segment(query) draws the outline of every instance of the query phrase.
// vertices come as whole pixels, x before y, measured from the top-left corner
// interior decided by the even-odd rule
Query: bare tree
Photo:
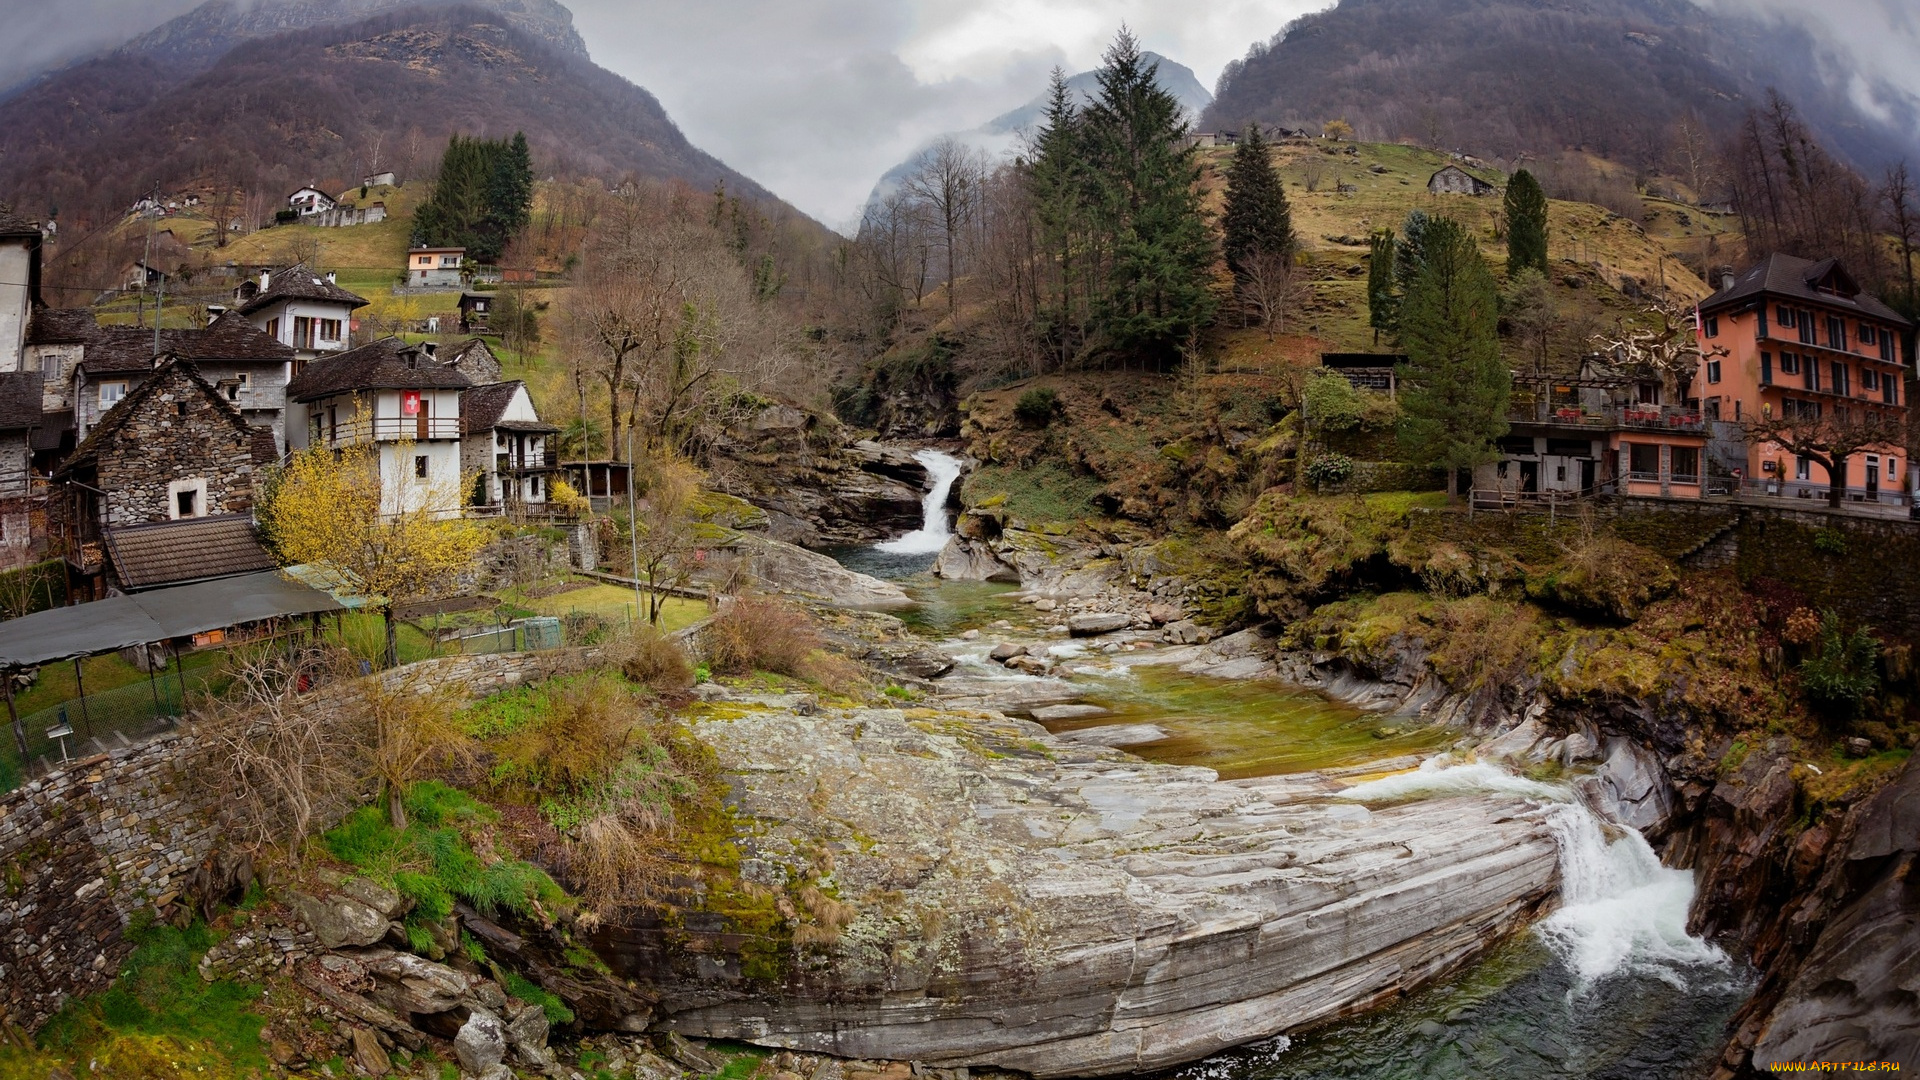
[[[1827,472],[1829,505],[1838,509],[1844,500],[1848,463],[1854,455],[1879,448],[1891,453],[1905,446],[1906,430],[1904,419],[1895,411],[1875,408],[1860,402],[1834,403],[1824,407],[1819,403],[1788,401],[1792,408],[1783,415],[1772,414],[1770,407],[1742,422],[1742,429],[1749,441],[1774,445],[1820,466]]]
[[[1646,325],[1632,327],[1619,322],[1611,333],[1595,334],[1590,340],[1592,345],[1625,367],[1653,373],[1661,379],[1663,389],[1669,396],[1679,396],[1682,381],[1691,379],[1703,359],[1729,355],[1726,346],[1717,345],[1710,349],[1703,349],[1694,331],[1692,306],[1663,294],[1652,299],[1643,309],[1647,319]]]
[[[1916,298],[1914,262],[1915,241],[1920,238],[1920,206],[1916,206],[1915,195],[1907,164],[1905,160],[1887,169],[1880,194],[1889,229],[1899,246],[1903,277],[1908,305],[1914,304]]]
[[[1236,294],[1243,312],[1250,321],[1264,329],[1269,339],[1284,330],[1286,319],[1299,305],[1307,292],[1303,273],[1291,252],[1259,251],[1245,258],[1241,264],[1242,273],[1236,285]]]
[[[903,193],[924,207],[927,217],[935,227],[945,259],[949,314],[955,310],[960,251],[970,225],[976,217],[986,169],[984,154],[948,136],[940,139],[921,156],[914,169],[902,182]]]

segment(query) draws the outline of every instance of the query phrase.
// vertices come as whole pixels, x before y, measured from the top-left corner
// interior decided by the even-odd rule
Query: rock
[[[1048,735],[1040,726],[991,714],[827,707],[807,718],[775,710],[733,709],[692,724],[731,778],[742,865],[780,865],[795,852],[853,834],[871,841],[834,850],[834,881],[853,918],[807,972],[775,994],[743,991],[731,965],[609,956],[615,978],[649,979],[661,1028],[853,1058],[919,1062],[923,1069],[994,1067],[1042,1078],[1156,1072],[1235,1045],[1313,1026],[1456,969],[1528,923],[1558,884],[1558,851],[1541,812],[1522,797],[1486,793],[1370,807],[1327,802],[1324,784],[1222,782],[1208,769],[1160,765]],[[820,776],[859,778],[823,787]]]
[[[1865,738],[1853,737],[1846,740],[1847,752],[1854,757],[1867,757],[1874,751],[1871,741]]]
[[[550,1025],[544,1010],[538,1006],[526,1006],[508,1024],[506,1029],[507,1039],[520,1059],[529,1066],[544,1070],[552,1064],[553,1056],[547,1045],[550,1032]]]
[[[1019,573],[1004,563],[985,545],[957,535],[951,538],[936,558],[933,568],[934,575],[946,580],[1004,582],[1017,584],[1021,581]]]
[[[1051,598],[1041,598],[1035,601],[1033,605],[1037,611],[1047,612],[1051,612],[1057,609],[1059,605],[1057,601]]]
[[[837,607],[864,609],[895,609],[913,606],[914,601],[897,585],[849,570],[830,557],[762,536],[738,533],[733,546],[747,563],[752,574],[771,588]]]
[[[871,644],[867,648],[862,658],[884,672],[925,680],[936,679],[953,670],[955,662],[952,656],[917,640]]]
[[[1181,620],[1183,615],[1182,610],[1178,605],[1167,603],[1154,603],[1149,606],[1146,613],[1148,618],[1156,625],[1165,625]]]
[[[480,980],[445,965],[405,952],[389,949],[378,949],[362,954],[360,960],[370,974],[382,987],[381,997],[391,1003],[397,1013],[429,1014],[446,1012],[473,998],[477,985],[492,986],[485,980]]]
[[[339,888],[342,893],[379,913],[381,917],[390,921],[401,917],[410,908],[410,903],[394,891],[361,876],[347,876],[341,882]]]
[[[1190,620],[1179,620],[1166,625],[1164,632],[1166,641],[1175,644],[1197,644],[1207,640],[1208,635],[1206,630]]]
[[[470,1073],[480,1074],[502,1063],[508,1048],[506,1030],[498,1016],[486,1009],[475,1009],[453,1038],[454,1051],[462,1069]]]
[[[374,945],[383,939],[388,931],[389,918],[377,910],[348,896],[333,894],[321,899],[296,891],[288,894],[288,904],[310,929],[323,947],[328,949]]]
[[[1096,636],[1126,628],[1132,623],[1131,617],[1121,613],[1102,612],[1071,615],[1066,623],[1070,635],[1077,637]]]
[[[503,1062],[493,1065],[475,1075],[474,1080],[515,1080],[513,1070]]]
[[[364,1072],[373,1076],[384,1076],[391,1071],[391,1062],[385,1050],[381,1046],[373,1031],[367,1028],[355,1026],[350,1029],[354,1063]]]
[[[1026,654],[1022,654],[1011,658],[1006,661],[1006,666],[1011,670],[1030,675],[1045,675],[1050,669],[1048,662],[1042,658]]]
[[[979,639],[981,635],[981,631],[977,629],[968,629],[958,635],[961,640],[971,641]]]
[[[1043,724],[1106,715],[1111,711],[1101,706],[1087,704],[1064,704],[1038,707],[1030,711],[1034,720]]]
[[[1594,776],[1583,778],[1577,785],[1603,815],[1656,838],[1662,833],[1673,810],[1672,791],[1663,768],[1650,752],[1628,738],[1613,736],[1605,741],[1607,756]]]
[[[1123,747],[1161,741],[1169,737],[1168,733],[1160,727],[1150,724],[1122,724],[1100,726],[1059,733],[1058,738],[1068,742],[1111,747]]]
[[[1028,646],[1010,643],[1002,643],[997,645],[990,651],[989,656],[993,661],[1004,663],[1016,657],[1023,656],[1028,653]]]
[[[719,1071],[726,1064],[720,1057],[692,1043],[677,1031],[667,1031],[663,1048],[668,1057],[683,1066],[703,1075]]]

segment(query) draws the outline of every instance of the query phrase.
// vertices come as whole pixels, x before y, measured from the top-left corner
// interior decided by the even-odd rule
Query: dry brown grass
[[[679,692],[693,685],[694,675],[686,654],[679,644],[653,626],[640,624],[611,643],[607,649],[608,662],[619,669],[629,680],[662,692]]]
[[[765,597],[743,596],[715,616],[704,635],[705,651],[712,671],[721,674],[743,675],[758,671],[797,676],[806,675],[810,658],[822,646],[819,632],[810,616],[790,603]]]

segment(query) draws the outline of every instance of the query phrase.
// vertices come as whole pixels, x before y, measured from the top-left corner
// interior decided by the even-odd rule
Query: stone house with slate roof
[[[266,270],[238,285],[234,294],[237,313],[278,342],[296,351],[295,373],[306,362],[320,356],[346,352],[351,349],[352,313],[368,304],[366,300],[338,286],[332,273],[321,274],[300,263],[284,268]]]
[[[308,419],[305,431],[289,431],[295,449],[319,446],[338,448],[372,441],[380,447],[383,502],[392,514],[423,507],[457,515],[466,495],[461,468],[461,396],[473,382],[453,366],[439,362],[426,348],[388,337],[307,365],[287,386],[289,401],[305,406]]]
[[[67,560],[76,594],[99,597],[105,590],[105,532],[127,526],[252,511],[257,469],[278,459],[268,430],[249,425],[235,405],[201,376],[192,361],[168,356],[161,366],[109,410],[52,476],[49,513],[54,548]]]
[[[1497,189],[1493,184],[1474,175],[1456,165],[1447,165],[1430,176],[1427,187],[1431,194],[1458,194],[1483,197],[1493,195]]]
[[[275,569],[276,563],[260,542],[251,514],[242,513],[190,518],[109,529],[104,533],[108,577],[114,586],[126,592],[173,586]]]
[[[39,226],[10,212],[4,205],[0,205],[0,371],[20,370],[22,352],[33,312],[41,306],[40,290],[42,234]]]
[[[0,569],[14,569],[37,561],[45,552],[45,486],[34,483],[32,439],[42,420],[40,378],[36,371],[0,372]]]
[[[468,493],[473,505],[516,507],[543,506],[548,501],[551,481],[558,468],[554,442],[558,427],[541,421],[523,382],[517,380],[474,386],[462,394],[462,470],[465,475],[477,477]]]

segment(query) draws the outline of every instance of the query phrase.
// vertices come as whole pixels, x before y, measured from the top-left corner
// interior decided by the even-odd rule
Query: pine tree
[[[1086,271],[1076,260],[1076,249],[1085,228],[1085,155],[1081,120],[1063,71],[1056,67],[1051,73],[1045,118],[1034,137],[1026,179],[1040,233],[1039,249],[1053,266],[1050,310],[1041,314],[1039,334],[1056,346],[1063,360],[1077,345],[1085,325],[1075,301],[1076,276]]]
[[[1183,144],[1187,128],[1180,102],[1156,83],[1157,66],[1143,59],[1137,40],[1123,27],[1097,76],[1101,93],[1084,114],[1084,141],[1090,167],[1088,193],[1095,223],[1108,252],[1108,266],[1094,304],[1097,329],[1116,353],[1160,362],[1172,357],[1189,336],[1210,320],[1217,302],[1208,286],[1216,250],[1196,189],[1200,171],[1192,148]]]
[[[1512,378],[1501,358],[1498,336],[1498,294],[1495,281],[1468,230],[1449,218],[1433,218],[1423,222],[1421,267],[1405,297],[1400,318],[1400,336],[1408,359],[1400,370],[1402,418],[1399,435],[1410,460],[1445,468],[1449,497],[1458,494],[1457,471],[1491,460],[1492,443],[1507,432],[1506,414]]]
[[[1269,147],[1257,124],[1250,125],[1244,140],[1237,147],[1226,172],[1227,187],[1222,218],[1223,252],[1228,266],[1238,279],[1244,280],[1252,264],[1263,255],[1291,257],[1297,247],[1282,181],[1273,164]]]
[[[1423,265],[1425,236],[1428,223],[1432,220],[1424,211],[1414,210],[1409,213],[1402,224],[1401,237],[1395,249],[1394,268],[1394,285],[1401,299],[1406,296]]]
[[[1395,291],[1395,270],[1399,246],[1391,229],[1385,229],[1372,234],[1367,287],[1369,323],[1374,332],[1374,341],[1377,346],[1382,331],[1393,332],[1398,322],[1398,297]]]
[[[533,170],[529,148],[524,133],[517,132],[512,140],[490,147],[491,166],[486,193],[487,207],[479,233],[480,249],[476,256],[481,262],[496,263],[506,247],[530,222],[534,184]]]
[[[411,241],[417,246],[464,247],[476,263],[496,263],[510,239],[530,221],[534,180],[530,153],[523,133],[510,140],[489,140],[456,135],[450,138],[431,197],[416,210]]]
[[[1548,272],[1548,206],[1545,194],[1538,182],[1528,170],[1522,168],[1511,178],[1505,194],[1504,207],[1507,225],[1508,247],[1508,274],[1511,279],[1530,267],[1544,274]]]

